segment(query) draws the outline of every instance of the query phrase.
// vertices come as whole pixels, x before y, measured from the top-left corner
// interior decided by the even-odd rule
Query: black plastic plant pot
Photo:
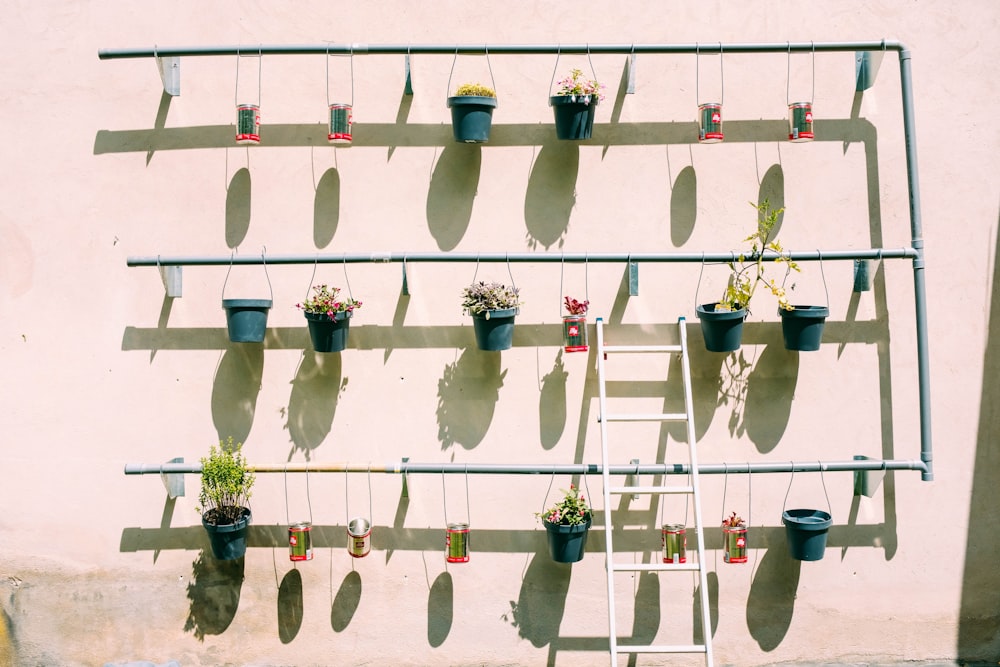
[[[797,560],[806,561],[814,561],[822,559],[826,546],[828,531],[832,523],[832,517],[828,512],[814,509],[791,509],[783,511],[782,521],[785,526],[786,536],[791,557]]]
[[[550,556],[555,562],[564,563],[573,563],[582,560],[585,550],[587,536],[593,520],[589,517],[584,523],[575,525],[554,524],[547,521],[543,521],[546,529]]]
[[[785,348],[789,350],[802,351],[816,351],[820,349],[822,334],[826,318],[829,316],[829,308],[824,306],[794,305],[792,310],[779,308],[778,312],[782,319],[782,330]]]
[[[324,313],[304,313],[307,322],[311,340],[315,352],[325,353],[342,352],[346,347],[348,340],[350,320],[353,314],[347,311],[334,313],[334,320]]]
[[[518,312],[517,308],[488,311],[484,313],[472,315],[477,345],[480,350],[487,351],[500,351],[510,349],[512,346],[515,318]]]
[[[214,558],[221,560],[234,560],[242,557],[246,554],[248,528],[252,519],[251,511],[247,508],[242,508],[241,518],[237,522],[230,524],[221,524],[217,525],[209,523],[202,516],[202,524],[208,533]]]
[[[600,98],[596,95],[559,95],[550,97],[550,105],[553,109],[557,136],[559,140],[585,140],[591,138],[597,105]]]
[[[447,99],[447,104],[451,111],[454,138],[456,142],[467,143],[487,143],[490,136],[493,110],[497,107],[497,98],[482,96],[454,96]]]
[[[714,352],[730,352],[738,350],[741,344],[743,323],[747,313],[746,308],[733,311],[716,311],[717,303],[701,304],[696,309],[707,350]]]
[[[272,299],[222,299],[222,305],[226,312],[228,332],[230,341],[240,343],[260,343],[264,341],[268,312],[272,305]]]

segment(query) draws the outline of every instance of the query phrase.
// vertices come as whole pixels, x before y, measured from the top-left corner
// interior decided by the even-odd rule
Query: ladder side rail
[[[608,614],[610,662],[611,667],[616,667],[618,650],[617,642],[614,580],[615,572],[613,564],[613,526],[611,504],[608,441],[607,410],[606,399],[603,318],[598,317],[596,321],[600,428],[602,448],[602,491],[604,511]]]

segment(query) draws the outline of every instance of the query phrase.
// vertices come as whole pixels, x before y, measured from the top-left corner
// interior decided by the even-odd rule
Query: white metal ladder
[[[680,345],[635,345],[631,346],[605,345],[602,317],[596,320],[600,414],[599,418],[602,444],[602,467],[606,557],[610,655],[612,667],[617,667],[619,654],[658,653],[704,653],[708,667],[713,667],[710,614],[706,571],[705,544],[702,526],[691,383],[685,317],[678,320]],[[615,573],[624,571],[697,571],[699,583],[703,644],[669,645],[619,645],[616,629],[616,612],[614,582]],[[613,526],[611,499],[612,494],[689,494],[693,500],[694,524],[697,543],[697,562],[665,564],[660,562],[638,564],[616,563],[614,559]],[[686,421],[690,471],[690,486],[612,486],[610,478],[608,424],[622,421]],[[608,353],[680,353],[684,395],[685,412],[654,414],[609,414],[607,408],[605,365]]]

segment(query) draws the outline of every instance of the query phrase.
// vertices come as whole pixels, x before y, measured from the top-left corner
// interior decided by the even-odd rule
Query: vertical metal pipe
[[[933,481],[930,387],[927,321],[926,316],[925,262],[924,258],[917,160],[917,151],[912,89],[911,56],[909,49],[901,47],[899,54],[902,105],[911,226],[912,246],[918,255],[913,259],[914,298],[916,315],[916,334],[920,413],[921,459],[928,467],[922,474],[922,481]]]

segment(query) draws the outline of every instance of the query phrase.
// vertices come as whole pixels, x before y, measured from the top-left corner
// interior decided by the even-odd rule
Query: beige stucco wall
[[[156,476],[123,476],[125,462],[196,461],[219,437],[237,436],[251,461],[527,463],[597,462],[600,458],[595,355],[560,354],[557,264],[515,264],[510,269],[525,298],[513,349],[496,355],[477,352],[457,295],[476,270],[469,264],[409,265],[410,297],[402,297],[399,264],[352,264],[346,268],[354,295],[364,301],[343,355],[315,355],[295,306],[308,289],[312,266],[270,267],[275,303],[264,348],[228,344],[219,303],[226,267],[185,268],[183,298],[166,300],[156,269],[126,267],[127,256],[258,254],[424,251],[702,252],[733,249],[754,223],[749,202],[768,192],[784,200],[783,244],[795,250],[909,246],[910,235],[898,65],[888,54],[873,89],[855,96],[853,54],[817,55],[815,105],[821,141],[796,146],[780,141],[787,63],[785,55],[725,56],[726,143],[694,144],[695,60],[690,56],[641,56],[634,95],[623,95],[624,56],[594,56],[593,64],[609,95],[598,111],[595,140],[578,147],[556,141],[545,99],[554,59],[538,55],[491,58],[499,98],[494,141],[478,150],[453,143],[445,104],[450,56],[416,57],[413,98],[404,97],[402,56],[354,57],[355,147],[334,151],[323,140],[323,58],[270,56],[263,60],[263,145],[247,150],[232,145],[235,58],[184,58],[180,97],[165,100],[151,59],[98,61],[97,49],[162,45],[345,43],[656,43],[900,39],[911,49],[926,246],[935,479],[927,484],[914,472],[890,474],[873,498],[854,498],[850,473],[825,475],[835,522],[825,559],[800,565],[786,556],[780,514],[789,475],[703,477],[704,519],[712,527],[732,509],[750,520],[751,563],[724,565],[714,526],[707,535],[717,663],[747,665],[802,661],[997,659],[1000,645],[991,478],[1000,471],[996,382],[983,372],[1000,364],[986,336],[996,293],[998,203],[995,59],[1000,6],[991,1],[937,2],[574,3],[295,3],[6,3],[2,28],[0,115],[6,134],[0,169],[0,363],[3,367],[0,470],[0,664],[90,665],[142,659],[183,664],[605,664],[608,629],[601,533],[594,534],[585,561],[569,568],[550,563],[533,513],[542,507],[549,479],[528,476],[471,478],[469,509],[461,475],[446,478],[448,518],[472,520],[472,560],[445,568],[442,478],[413,475],[404,500],[399,475],[372,475],[374,551],[355,561],[343,549],[345,518],[367,510],[366,476],[311,475],[308,499],[301,476],[281,475],[261,475],[255,492],[252,546],[242,564],[214,562],[196,512],[197,477],[187,477],[187,495],[171,502]],[[618,341],[673,340],[679,315],[690,320],[699,455],[703,462],[844,460],[854,455],[919,457],[913,284],[909,262],[884,262],[871,292],[852,293],[851,263],[824,263],[832,317],[822,351],[798,355],[783,350],[773,305],[760,295],[740,358],[704,352],[693,311],[696,265],[642,265],[639,295],[629,298],[620,264],[567,265],[564,292],[588,296]],[[619,634],[666,643],[692,640],[692,579],[688,574],[618,578]],[[683,430],[636,424],[615,432],[614,461],[683,456]],[[657,555],[661,515],[643,499],[617,515],[625,558]],[[616,367],[617,379],[642,379],[627,410],[661,410],[664,378],[677,379],[677,367],[632,361]],[[308,517],[316,523],[316,559],[293,568],[285,546],[286,515]],[[825,505],[817,475],[796,475],[788,502]],[[262,270],[234,269],[227,297],[264,290]],[[824,299],[817,265],[794,278],[802,300]],[[459,58],[454,80],[487,78],[482,58]],[[702,93],[717,92],[718,57],[704,57]],[[809,87],[808,57],[793,58],[792,86]],[[319,266],[316,281],[344,286],[344,267]],[[716,267],[701,280],[701,298],[720,289],[725,275]],[[507,280],[506,266],[484,263],[478,277]],[[349,81],[342,57],[331,61],[333,81]],[[559,68],[587,67],[585,58],[563,57]],[[243,61],[241,84],[253,79],[253,61]]]

